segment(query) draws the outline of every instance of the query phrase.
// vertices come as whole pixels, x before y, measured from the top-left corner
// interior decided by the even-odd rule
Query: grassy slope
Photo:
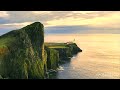
[[[7,35],[0,36],[0,74],[1,74],[3,70],[2,69],[2,61],[4,58],[4,56],[8,54],[8,45],[9,47],[12,43],[13,42],[16,40],[15,37],[14,37],[10,34],[5,34]]]
[[[5,77],[12,78],[22,79],[25,78],[44,78],[46,63],[44,56],[44,38],[43,25],[38,22],[27,26],[19,30],[12,31],[2,36],[0,36],[0,49],[2,53],[0,53],[0,60],[2,64],[0,66],[0,74],[3,76],[1,77],[7,78]]]
[[[68,48],[66,44],[64,43],[45,43],[45,47],[46,46],[50,48]]]
[[[11,36],[7,36],[9,37],[0,38],[0,48],[6,47],[8,45],[13,41],[14,41],[15,38]]]

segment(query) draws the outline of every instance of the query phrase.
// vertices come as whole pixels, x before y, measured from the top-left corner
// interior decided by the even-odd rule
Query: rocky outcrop
[[[65,44],[66,48],[55,48],[59,53],[60,60],[65,60],[71,58],[73,55],[79,53],[77,52],[82,52],[82,50],[74,43],[68,44],[64,43],[64,46]]]
[[[22,79],[35,78],[35,79],[39,78],[44,78],[46,69],[46,60],[44,54],[44,28],[42,24],[38,22],[36,22],[23,28],[19,30],[15,30],[8,33],[2,36],[0,36],[0,40],[1,42],[4,41],[2,46],[1,44],[0,46],[0,50],[4,49],[3,50],[3,51],[0,55],[0,63],[1,61],[0,68],[0,75],[4,78],[8,77],[9,78],[18,79]],[[5,42],[7,43],[4,43]]]
[[[76,43],[69,43],[71,44],[67,44],[67,45],[69,48],[72,55],[72,56],[78,53],[78,52],[82,52],[82,50],[78,47]]]
[[[71,57],[81,51],[83,51],[74,43],[68,43],[70,44],[64,43],[44,43],[44,26],[40,22],[36,22],[34,23],[29,25],[18,30],[14,30],[8,33],[1,36],[0,37],[0,78],[15,79],[42,79],[46,78],[47,74],[46,74],[48,70],[57,70],[59,63],[61,60],[65,60]]]
[[[55,69],[56,70],[58,68],[59,64],[60,63],[70,59],[73,55],[79,53],[77,52],[82,52],[82,50],[74,43],[66,44],[68,43],[45,43],[45,49],[47,52],[47,57],[48,55],[47,59],[47,63],[48,69]]]
[[[49,71],[51,69],[56,70],[58,68],[59,64],[59,52],[56,50],[51,48],[47,48],[46,46],[45,50],[46,48],[47,56],[47,67]]]

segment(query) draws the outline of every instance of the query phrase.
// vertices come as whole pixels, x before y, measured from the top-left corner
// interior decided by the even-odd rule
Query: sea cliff
[[[46,78],[47,74],[47,71],[51,69],[55,70],[58,68],[60,60],[66,60],[66,59],[71,57],[75,54],[82,51],[75,43],[44,43],[44,26],[40,22],[36,22],[34,23],[29,25],[18,30],[14,30],[5,34],[1,36],[0,37],[0,78],[17,79],[42,79]]]

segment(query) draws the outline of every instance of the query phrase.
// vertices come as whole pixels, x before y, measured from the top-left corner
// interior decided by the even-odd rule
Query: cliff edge
[[[35,23],[28,25],[18,30],[14,30],[5,34],[1,36],[0,37],[0,78],[17,79],[43,79],[47,77],[47,71],[51,70],[57,70],[57,69],[59,66],[60,61],[65,60],[71,57],[75,54],[82,51],[75,43],[44,43],[44,25],[39,22],[35,22]]]

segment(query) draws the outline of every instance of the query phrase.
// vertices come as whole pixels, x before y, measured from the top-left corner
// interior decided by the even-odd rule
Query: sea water
[[[61,65],[62,70],[58,70],[58,71],[54,77],[56,79],[120,79],[120,34],[62,34],[58,35],[52,34],[54,35],[45,35],[45,42],[67,42],[72,41],[76,43],[83,51],[79,53],[73,57],[72,56],[71,61]]]

